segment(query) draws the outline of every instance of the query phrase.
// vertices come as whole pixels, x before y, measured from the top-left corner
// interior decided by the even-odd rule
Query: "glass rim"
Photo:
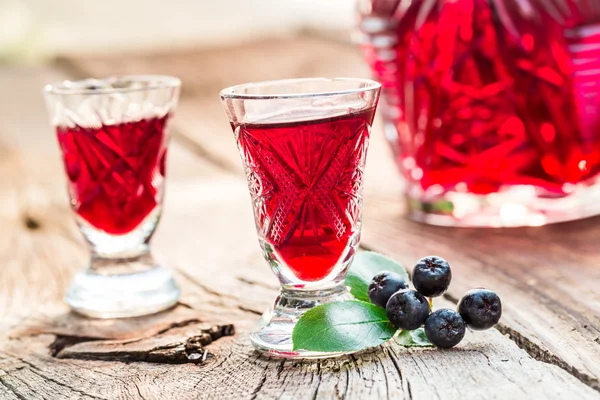
[[[281,99],[292,99],[329,96],[344,95],[379,90],[382,85],[378,82],[371,79],[363,78],[355,78],[339,77],[331,78],[318,77],[314,78],[303,78],[272,80],[246,83],[225,88],[220,91],[220,95],[221,99]],[[269,86],[277,84],[289,84],[307,82],[311,81],[318,82],[318,81],[329,82],[345,82],[364,83],[368,85],[364,87],[358,87],[340,90],[327,90],[303,93],[283,92],[280,94],[266,94],[254,93],[250,94],[244,93],[237,93],[235,91],[252,87]]]
[[[181,87],[181,80],[174,76],[155,74],[127,74],[123,75],[115,75],[102,78],[87,78],[72,80],[67,79],[62,81],[52,83],[44,86],[44,94],[49,95],[104,95],[109,94],[138,92]],[[77,86],[88,84],[88,86],[92,86],[94,82],[107,82],[124,81],[126,80],[150,83],[144,87],[118,87],[100,88],[80,87]]]

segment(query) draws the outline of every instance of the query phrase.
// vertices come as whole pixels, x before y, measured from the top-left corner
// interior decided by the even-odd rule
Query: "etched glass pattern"
[[[149,241],[159,220],[163,200],[168,137],[167,123],[177,103],[180,83],[176,78],[160,76],[126,76],[104,79],[87,79],[73,82],[67,81],[46,87],[46,97],[51,122],[55,129],[63,157],[71,205],[77,216],[77,221],[92,254],[89,268],[76,276],[67,293],[66,300],[77,312],[94,317],[123,317],[146,314],[164,309],[174,304],[179,296],[179,290],[168,270],[158,265],[150,254]]]
[[[241,126],[236,129],[238,144],[244,162],[249,188],[253,203],[258,233],[264,244],[272,247],[279,262],[288,266],[297,278],[306,281],[320,280],[328,275],[341,258],[351,237],[359,231],[364,164],[373,111],[369,110],[362,113],[299,124],[280,124],[253,126]]]
[[[221,93],[222,103],[230,121],[245,170],[259,240],[265,258],[280,281],[281,290],[272,308],[265,312],[250,334],[251,342],[259,350],[282,358],[317,358],[335,356],[339,353],[321,353],[293,349],[291,336],[294,326],[303,313],[318,305],[352,298],[344,284],[346,272],[357,250],[360,236],[364,170],[370,132],[379,96],[380,85],[374,81],[362,79],[333,79],[315,78],[252,83],[224,89]]]
[[[600,172],[600,4],[594,0],[573,1],[565,0],[534,1],[500,0],[418,0],[409,2],[398,0],[368,0],[359,2],[361,45],[374,74],[383,83],[383,113],[389,138],[399,167],[407,183],[407,192],[414,217],[428,222],[453,225],[481,225],[486,226],[537,225],[595,214],[600,211],[600,190],[597,185]]]

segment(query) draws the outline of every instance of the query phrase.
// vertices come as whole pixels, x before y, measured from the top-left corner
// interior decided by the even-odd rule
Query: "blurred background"
[[[183,82],[181,99],[174,122],[174,136],[190,145],[201,147],[201,152],[229,168],[240,169],[239,156],[231,140],[231,133],[218,99],[218,93],[224,87],[247,82],[274,79],[322,76],[328,77],[345,76],[370,77],[371,73],[353,37],[357,19],[355,0],[230,0],[226,1],[184,0],[169,2],[154,0],[90,0],[85,2],[69,0],[0,0],[0,64],[5,82],[20,87],[18,95],[7,90],[0,99],[5,109],[0,114],[0,127],[7,132],[34,131],[46,136],[50,130],[41,92],[44,85],[59,80],[92,77],[98,78],[121,74],[165,74],[179,77]],[[27,140],[28,149],[22,156],[26,158],[47,157],[49,148],[56,152],[56,142]],[[22,118],[25,109],[34,110],[38,118],[27,120]],[[23,135],[10,135],[8,142],[25,140]],[[396,180],[397,174],[390,156],[388,167]],[[31,149],[39,147],[40,154]],[[17,82],[28,82],[26,87]],[[383,144],[383,135],[377,135]]]
[[[59,54],[104,53],[119,50],[152,50],[195,45],[205,47],[212,47],[249,42],[266,37],[287,36],[309,31],[339,32],[348,31],[354,23],[355,2],[347,0],[233,0],[221,1],[199,0],[180,0],[173,2],[154,0],[93,0],[85,1],[63,0],[0,0],[0,60],[6,62],[37,63]]]

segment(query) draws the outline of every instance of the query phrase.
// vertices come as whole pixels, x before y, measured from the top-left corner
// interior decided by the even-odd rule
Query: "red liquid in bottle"
[[[69,181],[69,186],[73,207],[80,217],[97,229],[115,235],[127,234],[136,228],[157,206],[157,193],[159,186],[164,181],[166,151],[165,134],[164,129],[169,115],[159,118],[152,118],[139,121],[103,126],[99,128],[69,127],[58,127],[57,132]]]
[[[300,280],[315,281],[325,278],[334,268],[347,247],[350,238],[359,229],[364,163],[374,108],[358,113],[317,120],[287,123],[247,124],[235,126],[240,151],[244,161],[259,234],[272,248],[278,259],[286,264]]]
[[[600,20],[591,13],[582,12],[577,2],[566,0],[547,2],[500,0],[413,1],[409,2],[372,0],[369,14],[363,16],[361,26],[365,34],[364,51],[375,75],[382,84],[386,106],[382,111],[398,133],[394,148],[400,168],[410,182],[426,191],[434,186],[440,191],[453,190],[457,184],[464,185],[464,190],[478,194],[487,194],[512,185],[533,185],[545,196],[564,196],[572,185],[594,178],[600,171]]]

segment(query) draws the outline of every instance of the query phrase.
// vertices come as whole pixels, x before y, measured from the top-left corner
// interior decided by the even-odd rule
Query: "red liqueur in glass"
[[[57,127],[57,133],[69,181],[72,204],[79,217],[97,229],[113,235],[121,235],[129,233],[139,226],[156,207],[160,200],[157,193],[165,175],[166,144],[164,130],[169,115],[112,125],[103,125],[97,128],[73,127]]]
[[[365,158],[374,109],[368,109],[360,112],[328,118],[297,122],[234,125],[237,135],[238,146],[244,160],[260,238],[266,251],[272,251],[277,259],[288,267],[298,279],[305,281],[317,281],[326,277],[334,268],[347,248],[349,240],[360,231],[359,213],[362,201],[362,187]]]
[[[110,318],[131,317],[150,314],[170,307],[178,301],[180,292],[170,270],[155,260],[150,249],[150,241],[160,218],[164,194],[165,178],[165,165],[168,141],[167,123],[177,106],[181,81],[175,77],[156,75],[126,75],[97,79],[93,78],[58,82],[46,86],[44,91],[51,124],[55,130],[62,153],[71,205],[76,215],[79,228],[88,245],[91,257],[86,267],[76,274],[64,298],[72,309],[83,315],[96,318]]]
[[[337,356],[340,352],[330,353],[295,348],[292,338],[295,325],[305,312],[319,305],[353,298],[345,285],[346,274],[357,250],[360,238],[364,170],[371,126],[379,97],[381,85],[373,80],[355,78],[308,78],[249,83],[223,89],[220,94],[222,104],[231,125],[244,168],[252,204],[256,229],[264,258],[279,281],[281,289],[272,306],[260,318],[250,332],[250,339],[255,348],[272,356],[291,358],[315,358]]]

